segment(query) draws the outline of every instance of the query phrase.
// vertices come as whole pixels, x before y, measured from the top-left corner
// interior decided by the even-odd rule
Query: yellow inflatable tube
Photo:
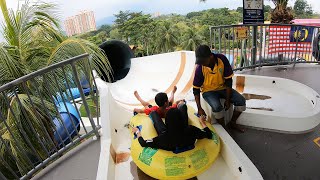
[[[152,177],[158,179],[166,180],[179,179],[188,179],[196,176],[200,174],[209,168],[213,163],[216,159],[219,154],[221,145],[220,140],[214,129],[208,122],[207,125],[212,132],[213,136],[212,139],[207,139],[197,140],[196,144],[194,149],[180,153],[176,154],[170,151],[160,150],[162,149],[145,148],[141,147],[136,137],[135,139],[133,133],[131,133],[132,140],[131,151],[131,155],[133,160],[140,169],[147,174]],[[142,137],[146,140],[158,136],[151,120],[147,115],[139,114],[131,118],[130,124],[134,127],[138,126],[142,126],[141,133]],[[194,115],[195,110],[188,106],[189,124],[197,127],[201,128],[198,117]]]

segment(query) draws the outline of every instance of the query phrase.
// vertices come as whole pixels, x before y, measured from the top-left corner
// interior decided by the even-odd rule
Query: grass
[[[94,117],[97,117],[97,111],[96,106],[93,100],[91,99],[87,99],[87,103],[91,114],[93,118]],[[80,111],[80,113],[81,117],[88,117],[87,112],[86,112],[84,104],[82,104],[79,111]],[[100,103],[99,100],[98,103]]]

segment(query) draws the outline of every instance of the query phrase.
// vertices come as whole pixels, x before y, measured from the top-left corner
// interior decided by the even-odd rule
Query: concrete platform
[[[100,140],[89,139],[85,142],[74,149],[73,149],[56,161],[47,167],[34,177],[33,180],[92,180],[96,179],[100,154],[101,144]]]

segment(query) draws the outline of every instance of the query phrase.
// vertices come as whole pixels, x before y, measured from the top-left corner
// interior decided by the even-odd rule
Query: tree
[[[195,39],[190,35],[192,30],[197,36],[197,39],[199,36],[203,43],[209,43],[210,39],[210,35],[209,26],[216,25],[222,25],[237,24],[242,21],[242,13],[237,12],[243,9],[238,7],[238,11],[234,10],[230,10],[227,8],[220,8],[218,9],[210,9],[197,12],[191,12],[186,15],[172,14],[162,15],[158,17],[152,18],[150,14],[143,14],[140,12],[120,11],[117,15],[116,25],[112,29],[110,32],[110,39],[118,39],[128,41],[129,44],[138,46],[139,51],[143,52],[143,54],[166,52],[183,49],[182,43],[187,44],[186,39],[188,34],[190,39]],[[97,33],[95,35],[89,39],[93,41],[98,41],[99,38],[95,37]],[[191,45],[194,42],[190,41],[189,46],[186,45],[185,48],[192,49]],[[196,40],[195,43],[200,42]]]
[[[189,28],[186,32],[183,37],[183,41],[181,45],[183,49],[188,50],[195,51],[196,47],[197,47],[203,43],[203,37],[197,32],[195,28]]]
[[[138,15],[126,21],[123,26],[122,31],[124,36],[130,38],[130,44],[136,44],[141,42],[142,40],[143,42],[143,36],[147,33],[142,31],[148,31],[147,27],[151,24],[153,20],[152,20],[150,15]],[[149,29],[149,30],[153,30],[151,29]]]
[[[308,4],[306,0],[296,0],[294,4],[294,13],[296,17],[301,18],[311,18],[313,15],[313,11],[311,5]]]
[[[97,35],[96,35],[98,39],[102,42],[106,41],[107,39],[107,33],[104,31],[99,32]]]
[[[274,23],[283,23],[287,24],[291,22],[293,19],[292,9],[291,8],[287,6],[289,0],[271,0],[275,5],[275,9],[272,10],[271,15],[271,22]]]
[[[237,12],[242,14],[243,12],[243,7],[238,7],[236,10]]]
[[[203,11],[199,11],[201,12],[191,12],[186,15],[187,18],[190,19],[194,17],[201,16],[203,13]]]
[[[264,5],[264,11],[267,12],[271,12],[272,10],[272,9],[270,5]]]
[[[122,40],[122,37],[120,33],[119,34],[119,30],[120,29],[116,28],[110,31],[110,39],[118,40]]]
[[[90,54],[92,64],[100,75],[102,71],[96,66],[99,64],[105,64],[106,69],[104,73],[109,74],[111,69],[106,57],[102,51],[95,45],[85,40],[65,37],[61,32],[56,13],[55,5],[46,3],[24,4],[15,12],[7,8],[5,0],[0,0],[0,5],[4,19],[3,30],[3,34],[6,42],[0,45],[0,86],[35,71],[78,55],[86,53]],[[16,86],[16,88],[7,91],[2,94],[0,98],[0,113],[1,111],[0,135],[4,141],[0,141],[0,156],[5,158],[11,168],[23,175],[30,171],[32,168],[25,155],[20,151],[19,146],[23,148],[30,157],[38,157],[34,155],[38,154],[41,159],[35,158],[37,163],[40,160],[45,160],[48,156],[41,144],[41,141],[47,149],[52,150],[55,145],[53,135],[54,125],[50,117],[57,117],[52,98],[59,91],[57,85],[52,81],[57,77],[59,83],[63,83],[59,77],[62,77],[62,72],[58,71],[53,74],[46,74],[46,78],[41,78],[33,79],[38,83],[37,90],[30,84],[26,83],[25,86]],[[87,63],[83,62],[80,67],[79,71],[86,72],[92,71]],[[8,172],[5,163],[0,161],[0,168],[1,172]],[[2,117],[10,127],[13,134],[11,134],[4,125]],[[44,98],[45,108],[40,101],[39,96]],[[7,178],[13,179],[12,174],[6,173]],[[35,153],[29,145],[31,143],[35,149]],[[10,148],[11,152],[6,151],[6,146]],[[51,135],[48,139],[46,135],[46,132]],[[40,124],[44,124],[44,130]],[[16,92],[18,96],[13,96]],[[15,141],[12,135],[17,139]],[[48,110],[50,114],[46,114]],[[24,116],[21,112],[25,112]],[[28,143],[27,139],[31,142]]]
[[[131,14],[130,11],[121,11],[117,14],[114,14],[114,15],[116,18],[116,20],[114,21],[117,26],[121,26],[129,19]]]
[[[178,44],[178,40],[177,33],[171,23],[167,21],[162,21],[157,24],[157,30],[156,34],[157,42],[156,48],[158,51],[159,52],[168,52],[173,51]]]
[[[107,33],[111,31],[112,30],[112,26],[110,25],[104,25],[100,26],[101,27],[97,30],[100,31],[106,31]]]
[[[293,19],[292,9],[291,8],[287,6],[289,0],[270,0],[275,4],[275,8],[271,13],[271,22],[274,23],[286,23],[286,24],[290,23]],[[204,2],[207,0],[200,0],[200,2]],[[238,12],[240,12],[240,10],[238,7]]]
[[[229,25],[237,23],[242,20],[242,16],[239,12],[235,11],[231,11],[227,8],[220,8],[218,9],[210,9],[202,12],[201,15],[202,16],[197,16],[191,19],[192,21],[196,23],[200,23],[202,25]]]
[[[177,23],[174,23],[173,27],[175,32],[176,32],[176,34],[178,42],[176,43],[181,44],[183,40],[183,37],[189,28],[189,25],[191,26],[195,26],[193,24],[188,24],[186,21],[181,21]]]
[[[270,16],[269,18],[271,11],[272,13],[272,9],[270,5],[264,5],[264,20],[270,20]]]
[[[204,25],[200,27],[198,32],[199,34],[199,35],[203,37],[203,40],[205,44],[209,44],[210,42],[210,34],[209,25]]]
[[[141,41],[143,45],[146,49],[146,54],[149,55],[149,51],[151,43],[155,37],[155,33],[156,23],[152,20],[150,21],[148,22],[150,23],[143,25],[145,26],[142,26],[141,32],[142,36],[140,38],[140,43]]]
[[[121,34],[127,41],[129,37],[127,36],[125,36],[125,30],[126,28],[125,23],[131,19],[135,17],[143,15],[142,14],[142,12],[135,12],[125,11],[121,11],[117,14],[115,14],[116,20],[115,19],[115,24],[118,29],[120,34]]]

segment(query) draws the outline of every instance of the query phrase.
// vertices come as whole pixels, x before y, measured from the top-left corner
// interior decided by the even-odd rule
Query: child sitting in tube
[[[137,99],[137,100],[145,107],[141,109],[135,108],[134,111],[134,115],[136,115],[138,113],[144,113],[148,116],[151,112],[155,111],[159,114],[160,118],[165,118],[165,116],[168,110],[172,108],[176,108],[178,103],[182,101],[184,102],[184,100],[177,101],[176,103],[172,103],[174,102],[174,95],[177,90],[177,88],[175,85],[174,88],[169,99],[168,98],[167,94],[162,92],[158,93],[155,97],[155,101],[157,105],[158,106],[153,106],[149,103],[143,100],[140,96],[136,90],[134,93],[134,94]]]

